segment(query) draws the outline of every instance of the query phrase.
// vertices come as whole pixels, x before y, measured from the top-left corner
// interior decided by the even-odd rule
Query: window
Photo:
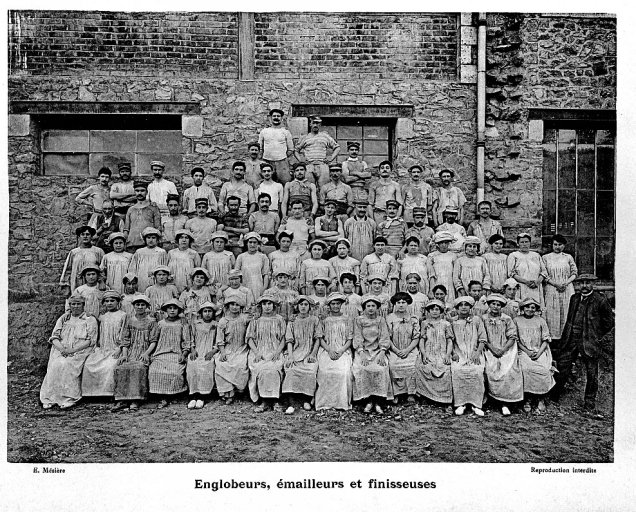
[[[543,150],[543,244],[545,250],[549,250],[550,236],[559,232],[568,238],[569,243],[567,248],[574,256],[580,272],[594,272],[600,279],[614,280],[615,239],[615,123],[598,122],[546,121],[544,127]]]
[[[323,118],[323,129],[335,139],[341,147],[338,162],[342,162],[348,158],[347,147],[347,141],[357,141],[361,143],[360,156],[372,168],[377,168],[381,160],[392,160],[393,123],[386,119],[361,119],[339,118]]]
[[[132,164],[133,175],[149,175],[151,160],[162,160],[166,165],[167,171],[182,169],[182,144],[181,115],[108,114],[104,115],[68,114],[38,116],[38,121],[41,137],[42,169],[43,175],[85,175],[96,176],[101,167],[107,166],[115,173],[119,163],[127,161]]]

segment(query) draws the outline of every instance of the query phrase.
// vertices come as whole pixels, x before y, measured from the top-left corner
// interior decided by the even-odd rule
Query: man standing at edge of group
[[[271,164],[274,168],[277,180],[284,185],[292,179],[288,159],[293,154],[294,148],[292,135],[289,130],[283,127],[282,122],[284,113],[281,109],[275,108],[270,110],[269,115],[271,122],[271,126],[262,129],[259,135],[258,143],[262,151],[262,156],[263,160]]]
[[[118,166],[120,181],[112,184],[110,190],[110,197],[114,204],[115,212],[120,215],[125,216],[130,206],[136,203],[137,199],[134,190],[134,184],[132,177],[131,164],[128,162],[120,162]]]
[[[433,206],[434,224],[438,226],[444,223],[443,213],[447,207],[457,208],[458,212],[458,216],[456,220],[458,224],[463,224],[464,220],[464,206],[466,199],[462,190],[452,184],[455,174],[453,170],[449,169],[443,169],[438,174],[443,185],[434,189]]]
[[[556,357],[558,373],[557,381],[552,394],[553,399],[558,400],[571,373],[572,367],[580,353],[586,369],[586,382],[584,404],[585,411],[596,413],[596,398],[598,387],[599,360],[601,353],[601,340],[614,326],[614,313],[606,296],[602,293],[594,289],[594,283],[598,278],[593,274],[585,273],[578,276],[577,280],[580,284],[580,290],[574,293],[570,300],[568,313]]]
[[[150,166],[154,179],[148,186],[148,199],[158,207],[162,217],[165,216],[169,216],[169,211],[167,205],[167,200],[168,194],[178,194],[176,186],[173,182],[163,178],[163,174],[165,169],[165,165],[162,161],[151,161]]]
[[[319,116],[315,115],[310,118],[310,132],[300,138],[294,152],[297,160],[305,162],[307,171],[307,179],[311,182],[315,179],[316,187],[320,189],[329,182],[330,178],[329,171],[329,165],[336,160],[341,148],[336,141],[326,132],[320,130],[322,124],[322,120]],[[331,150],[331,156],[327,156],[328,150]]]
[[[139,248],[144,247],[145,243],[141,234],[145,228],[152,227],[160,231],[162,229],[161,218],[161,214],[157,206],[147,199],[147,191],[148,185],[142,181],[135,181],[134,188],[137,203],[129,208],[126,216],[125,225],[123,231],[127,238],[127,251],[133,253]]]
[[[492,209],[492,204],[488,201],[483,200],[477,205],[478,215],[479,217],[470,223],[467,229],[467,236],[476,236],[481,240],[479,255],[483,254],[489,249],[490,245],[488,241],[490,237],[496,234],[503,236],[503,231],[500,223],[490,217]]]

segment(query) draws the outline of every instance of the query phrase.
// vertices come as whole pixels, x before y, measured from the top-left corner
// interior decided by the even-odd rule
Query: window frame
[[[574,192],[574,235],[565,235],[572,239],[568,245],[572,249],[565,252],[571,252],[577,261],[577,267],[580,261],[574,249],[580,240],[593,239],[592,261],[593,269],[585,268],[579,268],[580,272],[592,270],[597,275],[599,263],[598,250],[600,242],[609,238],[612,242],[614,258],[611,268],[611,276],[602,280],[615,281],[616,235],[616,174],[617,170],[616,153],[616,144],[617,134],[615,117],[612,112],[597,112],[586,119],[585,116],[573,116],[561,113],[552,113],[543,120],[543,135],[541,143],[543,149],[547,143],[554,144],[555,157],[554,164],[554,189],[545,187],[546,173],[547,171],[545,158],[542,165],[542,176],[544,185],[542,200],[543,213],[545,217],[545,205],[548,200],[547,193],[554,192],[554,218],[555,232],[559,232],[559,214],[560,206],[559,202],[560,192],[570,190]],[[559,134],[560,130],[570,130],[575,132],[574,183],[572,187],[563,188],[559,186],[560,171],[559,162]],[[598,147],[598,131],[609,131],[613,133],[613,183],[611,191],[605,188],[599,188]],[[594,131],[594,189],[579,186],[579,144],[589,145],[589,142],[579,142],[582,131]],[[613,228],[611,236],[599,235],[598,221],[599,193],[611,192],[613,196]],[[585,210],[579,208],[579,197],[582,192],[592,192],[594,200],[594,208],[593,234],[579,234],[580,222],[579,214]],[[542,224],[542,247],[547,252],[551,251],[550,241],[554,233],[545,228],[549,224],[544,216]],[[554,140],[549,142],[545,139],[549,130],[556,130]]]
[[[91,178],[97,176],[97,170],[91,168],[91,155],[100,154],[119,154],[132,153],[133,176],[150,176],[149,172],[140,172],[139,155],[148,155],[153,154],[158,156],[149,159],[165,159],[165,154],[179,155],[182,161],[183,152],[182,139],[182,115],[176,113],[166,114],[122,113],[108,114],[94,113],[82,114],[63,113],[59,114],[47,114],[33,116],[37,127],[37,136],[39,148],[39,174],[48,177],[74,177]],[[87,151],[45,151],[44,136],[49,131],[57,132],[72,131],[87,131]],[[134,148],[130,151],[119,152],[111,151],[97,151],[91,150],[91,140],[92,132],[125,132],[135,132],[135,139]],[[139,141],[138,137],[140,132],[155,132],[167,131],[179,133],[180,143],[178,152],[150,152],[139,151]],[[45,157],[50,154],[87,155],[88,161],[88,168],[86,173],[57,173],[47,174],[45,170]],[[118,169],[112,168],[113,175]]]

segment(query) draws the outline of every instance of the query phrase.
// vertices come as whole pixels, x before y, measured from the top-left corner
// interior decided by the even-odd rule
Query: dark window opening
[[[115,174],[119,163],[129,161],[132,165],[133,175],[150,175],[150,162],[154,160],[163,160],[169,173],[170,169],[180,169],[182,165],[182,146],[181,115],[143,114],[54,114],[37,116],[36,120],[40,133],[40,144],[42,156],[42,174],[47,175],[71,175],[96,176],[100,168],[109,167]]]
[[[601,280],[614,280],[615,240],[615,148],[616,130],[615,123],[568,121],[545,121],[543,147],[543,249],[550,251],[550,237],[557,232],[569,239],[568,248],[574,256],[580,273],[593,271]]]

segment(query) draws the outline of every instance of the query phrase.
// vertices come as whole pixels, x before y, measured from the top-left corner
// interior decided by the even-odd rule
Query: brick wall
[[[10,71],[14,73],[43,74],[74,74],[81,73],[126,75],[132,72],[136,75],[173,75],[211,73],[218,77],[237,78],[238,34],[237,17],[235,13],[134,13],[67,11],[11,11],[10,16],[9,43],[10,53]]]
[[[452,80],[456,78],[457,56],[457,14],[384,14],[380,13],[366,14],[347,13],[343,14],[299,13],[255,13],[256,75],[266,78],[314,78],[318,73],[324,78],[414,78],[422,80]]]

